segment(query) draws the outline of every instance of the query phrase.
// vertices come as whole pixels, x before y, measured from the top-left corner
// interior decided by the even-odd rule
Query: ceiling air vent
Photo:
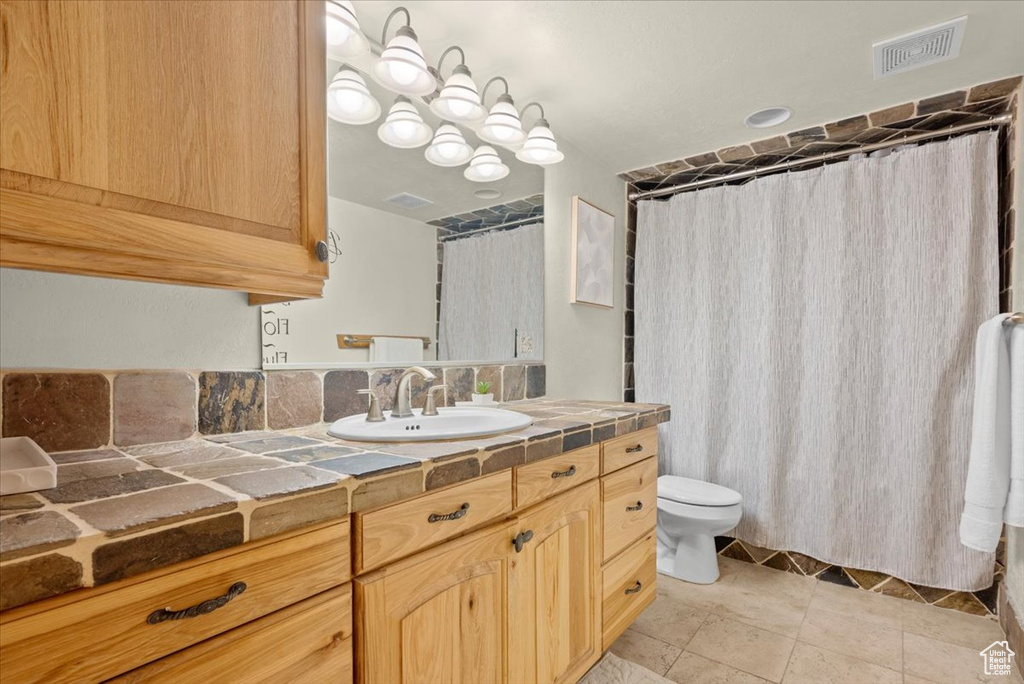
[[[907,71],[958,57],[968,16],[963,16],[940,24],[874,44],[873,47],[875,79]]]
[[[409,193],[400,193],[384,199],[384,201],[401,207],[407,209],[413,209],[432,204],[432,201]]]

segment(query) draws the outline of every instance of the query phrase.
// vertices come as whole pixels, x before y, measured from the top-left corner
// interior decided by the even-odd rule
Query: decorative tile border
[[[287,431],[231,433],[161,443],[51,453],[58,466],[58,487],[44,491],[0,497],[0,611],[79,588],[103,584],[233,546],[382,505],[659,424],[671,418],[668,406],[533,398],[512,403],[511,407],[534,418],[534,425],[514,433],[485,438],[442,442],[371,444],[336,439],[327,434],[325,422]]]
[[[318,371],[124,371],[82,372],[11,370],[2,372],[2,437],[29,436],[46,451],[66,451],[182,440],[198,435],[214,435],[270,429],[275,430],[302,427],[366,412],[367,398],[357,393],[360,389],[374,389],[385,411],[391,408],[401,367]],[[499,400],[510,401],[539,398],[546,394],[546,374],[543,364],[512,364],[430,369],[450,385],[442,397],[446,405],[469,400],[477,379],[492,381]],[[428,383],[417,377],[412,380],[413,407],[422,408]]]
[[[722,536],[715,539],[719,555],[733,559],[815,578],[832,583],[976,615],[994,616],[998,610],[997,592],[1005,573],[1005,540],[1001,540],[997,554],[995,581],[990,588],[973,592],[960,592],[912,584],[883,573],[833,565],[796,552],[767,549],[730,537]]]
[[[440,218],[427,222],[429,226],[436,226],[439,240],[457,238],[468,233],[478,234],[505,224],[532,218],[543,219],[544,199],[543,193],[531,196],[498,204],[471,212]]]
[[[1014,246],[1015,202],[1014,183],[1016,158],[1014,153],[1018,131],[1017,104],[1022,76],[1015,76],[841,120],[764,139],[725,148],[620,174],[627,183],[627,192],[652,190],[814,156],[834,151],[849,150],[918,133],[936,131],[954,125],[978,121],[1009,112],[1015,118],[1012,124],[1002,129],[999,142],[999,205],[1000,301],[1001,311],[1010,308],[1012,280],[1011,266]],[[633,365],[634,300],[636,227],[636,202],[629,202],[627,209],[625,297],[624,387],[623,396],[628,402],[635,397]]]

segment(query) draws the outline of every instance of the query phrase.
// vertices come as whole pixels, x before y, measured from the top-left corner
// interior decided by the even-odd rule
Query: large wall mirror
[[[480,362],[539,361],[543,359],[543,167],[518,161],[512,150],[490,146],[510,172],[498,181],[475,182],[464,177],[468,163],[444,168],[428,161],[425,154],[443,122],[427,107],[426,98],[399,99],[368,76],[373,55],[344,63],[328,60],[328,77],[333,79],[342,67],[359,75],[382,109],[375,121],[357,126],[328,117],[328,210],[330,275],[322,299],[263,305],[261,311],[264,368],[315,367],[422,362]],[[426,133],[409,120],[418,115],[429,128],[431,140],[418,147],[403,150],[383,142],[377,130],[389,121],[394,121],[388,132],[399,141]],[[469,126],[461,125],[456,129],[475,152],[483,145]],[[448,155],[459,148],[439,141],[432,154]],[[484,104],[491,104],[496,94],[492,90]],[[339,101],[330,106],[344,106],[350,103]]]

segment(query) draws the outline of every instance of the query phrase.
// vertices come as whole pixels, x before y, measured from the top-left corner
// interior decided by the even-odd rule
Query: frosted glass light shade
[[[327,90],[327,111],[329,117],[342,123],[359,125],[373,122],[379,118],[381,111],[381,106],[368,90],[365,81],[359,73],[344,66],[335,76]]]
[[[443,167],[450,167],[459,166],[469,161],[473,154],[473,148],[468,145],[459,129],[450,123],[444,122],[437,130],[430,145],[425,151],[425,157],[430,163]]]
[[[370,49],[370,44],[361,30],[359,23],[356,17],[352,3],[348,0],[326,0],[326,47],[328,55],[340,59],[345,59],[368,53]]]
[[[408,149],[420,147],[431,140],[432,131],[419,114],[408,98],[399,96],[390,110],[384,122],[378,129],[378,136],[381,141],[395,148]]]
[[[411,96],[423,96],[433,93],[437,87],[437,81],[429,72],[415,33],[410,27],[400,27],[395,37],[390,41],[373,68],[372,76],[378,83],[394,92]]]
[[[564,154],[558,150],[555,139],[546,120],[541,118],[531,129],[523,146],[516,154],[517,159],[524,162],[539,165],[546,165],[558,163],[564,159]]]
[[[522,144],[526,138],[518,112],[515,108],[512,98],[506,94],[501,94],[498,98],[497,102],[493,105],[478,134],[481,139],[487,142],[504,146],[516,146]]]
[[[463,123],[474,123],[482,120],[488,112],[483,106],[475,83],[468,68],[463,65],[457,65],[452,74],[445,83],[438,97],[431,102],[430,107],[433,112],[443,119]]]
[[[499,180],[507,176],[510,171],[508,166],[503,163],[494,148],[482,144],[474,153],[469,165],[464,172],[464,178],[474,182],[489,182]]]

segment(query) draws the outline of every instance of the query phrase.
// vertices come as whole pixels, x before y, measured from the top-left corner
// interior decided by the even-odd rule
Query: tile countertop
[[[0,497],[0,611],[80,588],[103,584],[243,543],[405,499],[432,490],[640,430],[669,420],[670,412],[666,405],[547,399],[534,399],[501,405],[532,415],[535,424],[513,433],[471,440],[386,444],[345,441],[328,436],[326,423],[298,429],[213,435],[176,442],[50,454],[58,466],[58,487],[46,491]]]

